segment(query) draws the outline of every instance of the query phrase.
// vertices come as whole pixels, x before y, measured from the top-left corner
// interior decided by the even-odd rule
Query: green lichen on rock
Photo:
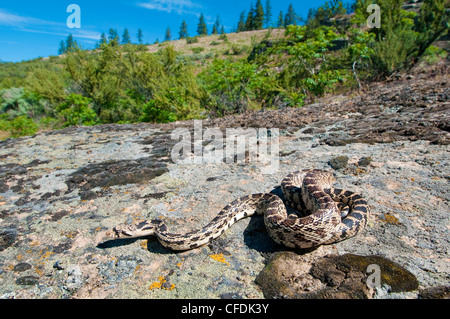
[[[392,292],[399,292],[412,291],[418,289],[418,281],[414,275],[402,266],[392,261],[380,256],[362,256],[351,254],[343,254],[345,255],[333,257],[328,261],[335,264],[336,269],[345,269],[357,271],[364,273],[367,273],[368,265],[378,265],[380,269],[381,284],[386,284],[390,286]]]
[[[299,255],[293,252],[281,252],[274,254],[266,266],[257,277],[255,282],[262,288],[265,298],[312,299],[365,299],[373,297],[373,291],[366,282],[371,273],[367,272],[369,265],[378,265],[380,269],[381,285],[385,284],[391,286],[391,292],[402,292],[416,290],[418,286],[418,282],[415,276],[403,267],[391,261],[380,256],[360,256],[351,254],[339,255],[331,254],[325,255],[320,251],[315,251]]]
[[[346,168],[348,164],[349,158],[346,156],[339,156],[334,158],[329,161],[329,165],[334,169],[336,170]]]

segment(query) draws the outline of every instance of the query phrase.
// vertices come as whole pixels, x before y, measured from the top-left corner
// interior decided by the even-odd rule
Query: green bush
[[[422,57],[423,61],[429,64],[433,64],[437,62],[441,59],[445,59],[448,55],[448,53],[443,49],[432,45],[427,48]]]
[[[186,40],[187,44],[191,44],[198,43],[199,41],[197,36],[193,37],[187,37]]]
[[[146,103],[143,107],[142,112],[143,114],[140,119],[141,122],[162,123],[164,123],[173,122],[177,120],[176,114],[172,111],[159,108],[156,105],[156,101],[154,100],[150,100],[150,101]]]
[[[195,48],[191,48],[191,50],[194,54],[198,54],[204,51],[204,47],[193,47]]]
[[[445,0],[424,0],[419,14],[402,9],[403,4],[403,0],[380,0],[376,1],[381,9],[382,21],[380,29],[374,28],[369,31],[376,35],[376,41],[373,46],[373,52],[370,57],[371,61],[370,69],[374,75],[380,76],[388,76],[396,72],[410,68],[417,63],[420,58],[426,51],[429,46],[440,36],[448,32],[449,24],[449,13],[445,6]],[[370,13],[366,12],[367,5],[376,2],[374,0],[357,0],[355,6],[355,14],[352,19],[353,23],[363,24]]]
[[[76,125],[82,125],[91,126],[96,124],[98,120],[97,115],[94,110],[90,107],[91,99],[82,96],[77,94],[70,94],[66,99],[66,101],[60,105],[57,109],[59,116],[62,118],[64,127]]]
[[[34,121],[26,116],[19,116],[12,118],[8,118],[5,113],[0,119],[0,131],[6,131],[11,133],[11,138],[15,138],[23,136],[30,136],[36,134],[39,127]]]
[[[28,92],[22,87],[18,88],[14,88],[6,89],[0,91],[0,113],[7,113],[13,116],[29,116],[29,117],[41,115],[45,112],[45,107],[44,102],[39,100],[34,94]]]
[[[248,109],[266,107],[270,106],[270,101],[272,97],[277,95],[281,90],[279,86],[276,77],[272,71],[249,62],[245,58],[234,62],[229,60],[215,59],[210,66],[204,72],[199,75],[199,79],[212,100],[213,110],[215,114],[222,115],[236,113],[240,113]]]

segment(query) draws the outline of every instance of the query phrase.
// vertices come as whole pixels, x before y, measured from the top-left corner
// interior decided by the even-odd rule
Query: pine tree
[[[100,46],[103,44],[107,44],[108,42],[108,40],[104,32],[101,34],[100,44],[99,42]]]
[[[254,12],[255,10],[252,3],[251,6],[251,7],[249,12],[247,16],[247,19],[245,25],[245,30],[248,31],[254,30]]]
[[[179,39],[184,39],[188,37],[189,36],[188,33],[188,26],[185,20],[183,20],[181,25],[180,28],[179,35]]]
[[[61,40],[60,45],[58,52],[59,55],[66,53],[67,50],[66,47],[64,40]]]
[[[277,28],[281,28],[284,27],[285,23],[284,20],[284,16],[282,11],[280,11],[277,22]]]
[[[237,28],[237,32],[240,32],[245,31],[245,11],[242,11],[240,15],[240,16]]]
[[[109,38],[108,36],[109,42],[109,43],[118,44],[120,41],[118,33],[116,29],[114,29],[110,28],[109,33]]]
[[[65,46],[66,50],[65,52],[69,52],[77,49],[78,47],[78,43],[73,39],[73,35],[71,34],[70,33],[66,40]]]
[[[143,33],[141,29],[139,27],[137,35],[138,43],[141,44],[143,43]]]
[[[168,27],[166,30],[165,37],[164,41],[171,41],[172,37],[170,28]]]
[[[224,25],[222,25],[220,30],[220,34],[223,35],[226,33],[224,27]]]
[[[253,27],[256,31],[257,30],[263,29],[264,17],[264,10],[262,5],[261,0],[257,0],[256,6],[254,12],[253,23]]]
[[[129,32],[127,28],[126,27],[122,36],[122,44],[130,44],[131,42],[131,40]]]
[[[218,15],[215,23],[213,26],[212,31],[211,35],[212,34],[218,34],[220,26],[220,19]]]
[[[297,16],[294,10],[293,5],[294,4],[290,3],[288,10],[284,19],[284,26],[286,27],[289,25],[296,25],[297,23]]]
[[[203,13],[202,12],[199,18],[199,22],[197,28],[197,34],[201,36],[203,35],[207,35],[207,28],[205,20]]]
[[[267,0],[266,4],[265,19],[266,24],[266,28],[268,28],[270,27],[270,23],[272,16],[272,9],[271,5],[270,0]]]

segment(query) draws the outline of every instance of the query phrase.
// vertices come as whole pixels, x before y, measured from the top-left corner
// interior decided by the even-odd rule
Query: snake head
[[[112,229],[107,231],[105,234],[106,237],[112,239],[128,238],[133,237],[133,236],[132,232],[126,230],[130,226],[123,225],[119,225],[121,226],[117,226]]]
[[[154,235],[160,222],[157,223],[153,221],[144,221],[128,225],[119,225],[108,231],[105,234],[106,237],[111,239],[132,238],[142,237],[147,236]]]

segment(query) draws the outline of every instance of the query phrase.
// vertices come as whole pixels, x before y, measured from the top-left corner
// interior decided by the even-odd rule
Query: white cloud
[[[70,31],[62,31],[64,30],[59,31],[37,30],[35,29],[21,28],[20,31],[33,33],[46,34],[60,36],[68,36],[70,32],[72,34],[74,38],[78,38],[92,40],[100,40],[101,36],[99,32],[77,29],[73,29]]]
[[[200,15],[195,9],[203,8],[202,6],[189,0],[152,0],[144,2],[138,4],[138,6],[151,10],[155,10],[170,13],[174,12],[180,15],[185,14],[189,14]]]
[[[67,36],[70,32],[76,38],[81,39],[94,40],[98,41],[101,36],[99,32],[82,29],[69,29],[65,23],[60,23],[43,20],[31,17],[26,17],[6,12],[6,11],[0,8],[0,26],[10,27],[19,31],[42,34],[46,34],[60,36]]]
[[[0,25],[2,26],[23,27],[27,25],[57,25],[57,23],[30,17],[25,17],[13,14],[6,11],[2,9],[0,9]]]

